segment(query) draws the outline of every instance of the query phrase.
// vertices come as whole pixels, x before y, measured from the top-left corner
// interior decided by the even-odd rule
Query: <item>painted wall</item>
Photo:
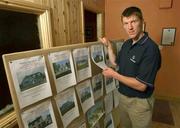
[[[141,8],[143,12],[145,21],[146,23],[146,30],[149,34],[152,39],[158,43],[156,44],[160,44],[161,40],[161,35],[163,26],[164,27],[176,27],[176,34],[175,45],[173,46],[164,46],[161,51],[162,57],[162,66],[158,74],[156,81],[155,90],[155,94],[159,96],[171,98],[176,98],[180,99],[180,35],[180,13],[179,15],[180,7],[180,1],[178,0],[173,0],[173,3],[172,8],[166,9],[160,9],[159,6],[159,0],[109,0],[105,0],[105,35],[110,39],[127,39],[127,36],[122,27],[121,21],[120,18],[122,12],[126,7],[131,6],[137,6]]]
[[[105,0],[83,0],[83,4],[86,9],[97,12],[104,12],[105,6]]]

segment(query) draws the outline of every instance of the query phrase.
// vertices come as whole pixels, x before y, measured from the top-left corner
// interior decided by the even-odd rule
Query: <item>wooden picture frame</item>
[[[176,32],[176,28],[172,27],[168,27],[170,28],[163,28],[162,30],[161,45],[167,46],[171,46],[174,45],[175,41]]]
[[[172,8],[173,0],[159,0],[159,8],[162,9],[167,9]]]

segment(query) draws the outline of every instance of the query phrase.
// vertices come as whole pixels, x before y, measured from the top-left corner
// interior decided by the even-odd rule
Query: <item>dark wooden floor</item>
[[[170,110],[171,110],[174,122],[174,125],[170,125],[165,123],[154,121],[153,120],[153,124],[152,128],[180,128],[180,101],[169,101]]]

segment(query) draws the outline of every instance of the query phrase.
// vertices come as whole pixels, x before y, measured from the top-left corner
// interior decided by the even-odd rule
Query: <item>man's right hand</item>
[[[107,47],[111,45],[109,40],[105,37],[99,38],[99,40]]]

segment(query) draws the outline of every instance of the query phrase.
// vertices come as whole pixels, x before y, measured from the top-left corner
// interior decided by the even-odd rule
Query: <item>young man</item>
[[[154,83],[156,76],[157,72],[161,65],[161,57],[160,52],[156,43],[149,37],[147,33],[143,32],[143,17],[142,13],[140,9],[136,7],[127,7],[123,12],[121,18],[122,23],[125,30],[129,37],[129,39],[124,42],[122,48],[119,52],[116,58],[110,42],[107,38],[100,38],[101,42],[107,47],[108,52],[111,63],[115,66],[119,66],[118,73],[111,68],[106,68],[103,72],[104,77],[113,77],[119,81],[119,87],[118,89],[119,93],[120,123],[123,128],[149,128],[151,124],[152,113],[154,101],[153,93],[154,87]]]

